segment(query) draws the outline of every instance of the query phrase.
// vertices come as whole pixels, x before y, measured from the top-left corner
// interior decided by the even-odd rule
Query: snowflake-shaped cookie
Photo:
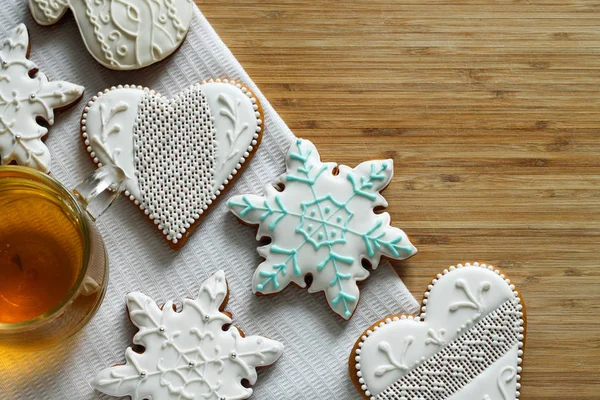
[[[233,326],[230,316],[220,311],[225,307],[228,291],[228,287],[223,271],[219,271],[202,285],[197,299],[184,299],[182,312],[174,311],[173,302],[168,302],[160,310],[151,298],[141,293],[130,293],[127,297],[127,304],[131,320],[139,329],[133,340],[134,344],[144,346],[144,353],[137,353],[131,347],[125,351],[126,364],[110,367],[100,372],[91,384],[101,392],[115,396],[131,396],[133,400],[151,399],[156,400],[220,400],[247,399],[252,393],[252,389],[244,387],[240,381],[247,380],[251,385],[257,381],[256,367],[271,365],[279,358],[284,346],[279,342],[258,336],[244,337],[243,333]]]
[[[29,50],[29,39],[27,30],[24,24],[19,24],[3,42],[0,52],[0,164],[7,164],[14,162],[20,165],[32,167],[44,172],[49,172],[50,152],[41,139],[49,132],[46,128],[38,124],[37,119],[42,118],[51,125],[55,122],[53,109],[68,106],[80,98],[83,92],[83,87],[64,81],[49,81],[43,73],[37,71],[37,66],[31,61],[27,59]]]
[[[285,187],[280,191],[269,185],[264,197],[253,195],[234,196],[228,203],[231,210],[245,222],[259,225],[257,238],[270,237],[272,243],[259,248],[259,254],[266,259],[258,267],[253,280],[253,291],[263,294],[278,293],[292,282],[306,288],[305,276],[310,275],[314,278],[308,292],[324,291],[331,308],[344,318],[349,319],[356,308],[359,298],[357,282],[366,279],[370,273],[362,266],[362,260],[366,260],[376,269],[382,255],[395,259],[405,259],[416,253],[416,249],[402,230],[390,226],[390,217],[388,213],[374,214],[374,208],[386,207],[387,203],[379,192],[387,186],[393,175],[393,160],[379,160],[364,162],[353,169],[347,166],[321,162],[316,147],[309,141],[299,139],[291,148],[287,157],[287,172],[280,177],[278,184]]]

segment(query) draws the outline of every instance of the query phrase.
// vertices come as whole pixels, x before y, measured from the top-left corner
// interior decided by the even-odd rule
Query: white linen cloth
[[[171,251],[162,237],[131,203],[122,198],[97,222],[106,244],[110,260],[110,278],[106,297],[98,312],[88,325],[72,339],[49,350],[25,354],[0,354],[0,399],[111,399],[92,389],[90,382],[98,371],[108,366],[124,362],[124,353],[136,330],[129,320],[125,305],[125,294],[140,290],[160,303],[195,296],[202,281],[219,269],[224,269],[230,286],[230,299],[227,310],[233,314],[234,324],[248,334],[265,336],[282,342],[285,346],[284,354],[273,366],[261,369],[251,398],[263,400],[332,399],[359,399],[359,395],[352,385],[347,370],[348,357],[357,336],[374,322],[391,313],[418,311],[418,304],[385,260],[361,286],[360,304],[352,319],[346,323],[333,313],[322,295],[291,287],[277,295],[257,297],[251,291],[251,277],[261,260],[256,251],[255,229],[243,225],[229,212],[224,198],[208,213],[193,236],[179,252]],[[114,85],[130,83],[148,86],[166,95],[174,95],[191,84],[211,77],[232,78],[245,83],[257,94],[264,108],[266,127],[261,145],[250,164],[224,197],[246,193],[262,194],[264,186],[284,172],[284,157],[295,138],[197,8],[187,38],[181,48],[170,58],[139,71],[117,72],[106,69],[92,59],[85,48],[71,12],[56,25],[45,27],[37,25],[31,17],[25,0],[4,0],[0,18],[0,39],[6,37],[8,31],[21,22],[26,24],[30,32],[31,58],[50,79],[65,80],[85,86],[84,99],[68,110],[58,113],[46,142],[52,153],[51,174],[68,187],[73,187],[93,171],[94,166],[81,141],[79,129],[79,118],[85,102],[100,90]]]

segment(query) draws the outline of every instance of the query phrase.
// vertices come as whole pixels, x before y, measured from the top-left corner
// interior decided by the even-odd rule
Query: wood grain
[[[314,1],[199,0],[201,10],[297,136],[314,140],[325,160],[354,165],[364,160],[387,157],[395,159],[395,178],[385,193],[394,223],[406,231],[421,252],[408,261],[395,263],[398,273],[419,301],[433,275],[453,263],[480,260],[505,269],[521,290],[528,309],[528,330],[521,399],[599,399],[600,391],[600,2],[580,0],[484,1],[376,0]]]

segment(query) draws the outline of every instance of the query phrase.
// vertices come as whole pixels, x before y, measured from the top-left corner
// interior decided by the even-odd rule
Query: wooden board
[[[371,0],[315,1],[202,0],[198,4],[223,39],[298,137],[314,140],[325,160],[354,165],[364,160],[388,157],[395,159],[395,178],[385,193],[394,223],[406,231],[421,252],[408,261],[394,263],[399,274],[418,300],[433,276],[451,263],[482,260],[505,269],[521,290],[528,309],[528,330],[521,399],[600,399],[600,5],[594,1],[577,0],[487,1]]]

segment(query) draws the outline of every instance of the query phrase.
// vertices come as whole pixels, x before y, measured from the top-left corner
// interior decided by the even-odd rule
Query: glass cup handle
[[[120,194],[123,188],[126,176],[122,169],[113,165],[105,165],[93,171],[95,172],[78,185],[73,191],[92,219],[94,221],[104,213],[104,212]]]

